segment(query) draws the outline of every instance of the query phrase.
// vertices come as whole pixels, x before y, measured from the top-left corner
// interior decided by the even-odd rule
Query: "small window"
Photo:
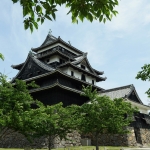
[[[86,81],[85,75],[83,73],[81,76],[81,80]]]
[[[80,66],[82,67],[80,68],[85,69],[85,66],[83,65]]]
[[[49,61],[49,59],[46,59],[47,64]]]
[[[64,63],[66,62],[62,59],[59,59],[60,64]]]
[[[94,85],[94,80],[92,80],[92,84]]]
[[[72,70],[71,72],[71,76],[74,76],[74,72]]]

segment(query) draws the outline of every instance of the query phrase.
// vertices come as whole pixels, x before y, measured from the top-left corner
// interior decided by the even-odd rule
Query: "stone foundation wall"
[[[45,136],[38,138],[34,139],[32,143],[31,143],[27,140],[25,136],[17,132],[11,131],[13,130],[8,130],[5,134],[0,141],[0,147],[3,148],[23,148],[27,147],[36,148],[47,148],[48,146],[48,138]],[[71,132],[73,133],[68,134],[67,138],[70,140],[60,140],[60,138],[58,137],[50,139],[52,140],[52,148],[64,147],[71,146],[80,146],[81,144],[81,137],[79,133],[75,131]]]
[[[98,141],[99,145],[104,146],[126,146],[127,144],[127,136],[126,135],[122,135],[114,134],[116,135],[106,134],[101,134],[100,136],[99,134],[99,138]],[[95,141],[92,137],[92,145],[95,145]]]
[[[128,130],[131,132],[127,134],[113,134],[115,135],[109,134],[103,134],[99,135],[99,140],[98,138],[99,145],[106,146],[137,146],[137,143],[144,145],[150,143],[150,129],[146,129],[138,128],[128,127]],[[35,138],[33,143],[31,143],[21,134],[17,132],[11,131],[13,130],[8,130],[5,134],[0,141],[0,147],[3,148],[22,148],[26,147],[39,148],[47,148],[48,146],[48,138],[45,136],[36,139]],[[64,147],[73,146],[80,146],[81,144],[81,137],[79,133],[75,131],[71,132],[73,133],[68,134],[67,138],[70,140],[60,140],[59,137],[53,138],[52,139],[52,148]],[[91,139],[91,144],[94,145],[95,145],[95,140],[91,137],[93,136],[86,136],[86,137]],[[82,137],[85,138],[85,136]]]
[[[141,144],[145,145],[143,144],[149,144],[150,142],[150,129],[140,129],[139,135],[137,136],[141,137]]]
[[[103,134],[99,135],[99,137],[98,141],[99,145],[106,146],[135,146],[137,145],[136,136],[135,138],[134,128],[132,127],[128,127],[128,129],[130,133],[126,134]],[[95,142],[96,141],[92,138],[91,137],[92,141],[92,146]]]

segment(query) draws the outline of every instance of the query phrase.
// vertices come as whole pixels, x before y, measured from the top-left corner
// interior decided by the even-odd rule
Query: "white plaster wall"
[[[74,73],[74,77],[80,79],[81,79],[81,77],[82,73],[78,71],[73,69],[74,68],[69,67],[67,72],[69,76],[70,74],[71,76],[71,71],[75,72]],[[89,76],[86,74],[84,74],[86,78],[86,82],[91,83],[92,85],[92,80],[94,80],[94,85],[96,85],[96,80],[90,76]]]
[[[145,110],[139,109],[140,113],[148,114],[149,113]]]
[[[59,58],[61,58],[57,55],[53,55],[55,56],[51,56],[50,59],[49,63],[56,62],[56,61],[59,62]]]
[[[68,67],[64,67],[66,68],[61,68],[61,71],[64,73],[68,74]]]
[[[149,108],[146,106],[133,102],[129,100],[127,101],[130,102],[133,107],[137,107],[141,113],[148,114],[150,109],[150,108]]]
[[[52,55],[49,59],[51,60],[48,62],[48,64],[54,62],[59,62],[60,60],[61,59],[67,61],[65,59],[60,57],[61,56],[55,55],[53,57]]]

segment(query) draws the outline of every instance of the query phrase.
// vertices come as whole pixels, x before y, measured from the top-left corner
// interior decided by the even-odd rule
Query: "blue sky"
[[[91,23],[85,20],[83,23],[79,22],[79,24],[72,24],[70,15],[66,15],[68,11],[65,7],[59,7],[58,10],[59,10],[56,17],[56,21],[51,22],[47,21],[41,26],[31,34],[29,30],[24,31],[22,12],[21,6],[18,4],[14,4],[9,0],[1,0],[0,11],[0,51],[6,57],[4,62],[0,60],[0,72],[5,73],[10,78],[14,77],[18,71],[11,68],[10,66],[24,62],[31,48],[39,47],[45,39],[50,28],[52,30],[52,34],[56,37],[60,36],[65,42],[70,41],[71,45],[85,52],[88,52],[88,57],[89,61],[94,68],[100,71],[104,71],[104,78],[106,75],[107,80],[103,82],[99,82],[98,85],[103,88],[108,89],[131,84],[135,84],[134,85],[142,101],[147,104],[149,99],[146,95],[145,92],[150,86],[148,81],[144,82],[140,80],[135,79],[137,72],[141,70],[141,67],[145,64],[150,63],[150,4],[149,0],[125,0],[119,1],[119,5],[116,9],[119,13],[116,18],[114,16],[111,22],[106,22],[105,24],[95,21]]]

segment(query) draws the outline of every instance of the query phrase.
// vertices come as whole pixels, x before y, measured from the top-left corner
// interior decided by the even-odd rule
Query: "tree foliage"
[[[78,119],[79,124],[79,128],[82,133],[91,133],[94,138],[96,142],[96,150],[98,150],[98,138],[99,134],[109,133],[110,134],[121,134],[129,132],[124,128],[129,125],[129,124],[132,120],[133,114],[136,110],[137,112],[136,108],[132,108],[130,103],[126,102],[122,99],[121,98],[112,100],[109,97],[105,96],[99,96],[99,95],[96,91],[92,91],[92,87],[86,87],[88,88],[83,88],[83,96],[89,97],[90,100],[89,103],[86,103],[81,106],[79,111],[76,113],[80,113],[79,114],[78,116],[82,116]]]
[[[48,136],[49,148],[50,150],[52,142],[51,144],[52,139],[53,139],[58,136],[61,140],[62,138],[66,139],[67,133],[70,133],[74,127],[70,119],[72,117],[70,113],[72,109],[68,108],[64,108],[61,103],[49,106],[45,106],[44,104],[37,100],[35,100],[30,96],[28,88],[31,87],[37,87],[33,82],[27,85],[24,81],[20,80],[16,80],[15,84],[13,84],[7,81],[6,76],[0,74],[0,139],[1,139],[8,130],[17,131],[25,136],[29,142],[33,142],[34,138],[44,136]]]
[[[0,59],[4,60],[4,56],[0,53]]]
[[[143,81],[150,81],[150,64],[146,64],[142,67],[141,68],[142,70],[138,72],[137,77],[136,75],[136,79],[141,79]],[[150,99],[150,87],[147,92],[146,90],[146,93]]]
[[[0,74],[0,138],[2,138],[8,129],[9,130],[17,131],[19,132],[26,136],[27,139],[29,139],[30,135],[30,127],[28,121],[29,119],[30,121],[30,115],[29,115],[32,111],[31,105],[36,103],[30,95],[28,89],[28,87],[32,86],[37,86],[33,83],[27,84],[23,81],[17,79],[15,84],[13,84],[7,81],[7,79],[5,75]],[[5,131],[5,132],[2,131],[6,130]]]
[[[24,21],[24,28],[26,29],[30,28],[31,32],[32,32],[34,28],[38,29],[38,23],[40,22],[41,24],[47,19],[51,21],[56,19],[57,6],[59,5],[60,6],[64,5],[69,8],[69,12],[67,14],[71,13],[72,22],[74,23],[78,23],[78,19],[80,19],[83,23],[84,18],[85,18],[91,22],[94,20],[99,20],[97,21],[106,23],[106,20],[111,20],[113,15],[117,16],[116,15],[118,12],[114,9],[118,4],[118,0],[12,0],[14,4],[15,3],[20,3],[21,7],[22,6]]]
[[[40,108],[35,109],[32,116],[31,123],[33,131],[34,131],[33,134],[34,137],[46,136],[48,137],[48,141],[49,145],[48,144],[49,149],[51,149],[52,143],[55,138],[59,136],[60,140],[64,139],[62,138],[67,139],[67,134],[71,132],[73,128],[72,123],[70,119],[71,118],[70,113],[70,109],[64,108],[62,105],[62,103],[59,103],[54,105],[48,106],[43,106],[45,105],[40,106]]]

